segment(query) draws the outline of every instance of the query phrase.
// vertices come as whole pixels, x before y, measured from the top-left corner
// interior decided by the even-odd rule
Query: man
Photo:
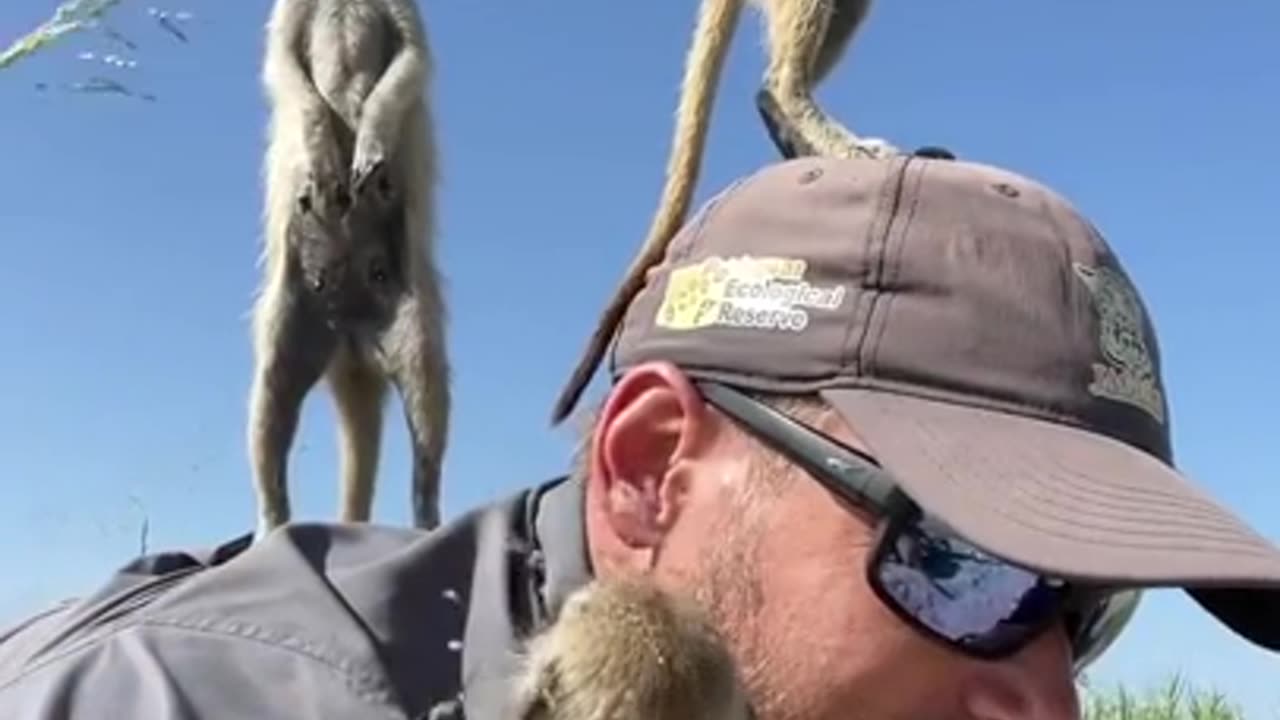
[[[762,718],[908,720],[957,718],[1058,720],[1078,715],[1072,672],[1103,652],[1133,610],[1134,588],[1180,586],[1223,623],[1257,645],[1280,650],[1280,553],[1172,469],[1168,414],[1157,343],[1142,301],[1102,237],[1059,196],[1029,179],[979,164],[911,156],[891,161],[801,159],[769,166],[739,181],[704,206],[676,239],[627,314],[612,357],[613,382],[571,477],[530,488],[427,534],[390,528],[295,523],[249,549],[247,536],[208,553],[168,553],[137,560],[91,597],[31,619],[0,639],[0,716],[8,718],[502,718],[520,639],[551,621],[567,594],[591,577],[633,572],[704,601],[735,653]]]

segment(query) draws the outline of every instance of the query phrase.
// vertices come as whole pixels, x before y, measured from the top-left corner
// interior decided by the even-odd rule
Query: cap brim
[[[838,389],[821,392],[913,499],[976,545],[1020,565],[1069,579],[1130,587],[1183,587],[1213,615],[1251,641],[1280,651],[1280,550],[1168,465],[1126,443],[1070,426],[987,409],[874,390]]]

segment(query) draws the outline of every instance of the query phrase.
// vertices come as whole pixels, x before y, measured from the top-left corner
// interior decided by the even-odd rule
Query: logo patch
[[[1161,424],[1165,421],[1164,398],[1156,374],[1154,364],[1144,336],[1144,314],[1137,294],[1123,276],[1106,267],[1092,267],[1076,262],[1073,266],[1075,273],[1090,291],[1099,320],[1099,345],[1104,362],[1093,363],[1094,378],[1088,389],[1093,395],[1129,404],[1143,410]]]
[[[809,323],[809,309],[834,310],[842,304],[846,294],[843,285],[815,286],[803,279],[808,264],[800,259],[743,255],[729,258],[714,256],[693,264],[673,270],[669,275],[665,295],[656,315],[655,325],[671,330],[689,330],[713,326],[797,332],[803,331]]]

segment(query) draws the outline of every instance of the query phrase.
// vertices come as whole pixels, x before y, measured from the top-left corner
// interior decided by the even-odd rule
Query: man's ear
[[[710,439],[709,416],[700,394],[683,373],[667,362],[654,362],[635,367],[616,383],[599,416],[591,450],[591,483],[595,485],[591,494],[596,500],[592,509],[601,528],[619,544],[650,559],[680,514],[689,477],[690,463],[706,450]]]

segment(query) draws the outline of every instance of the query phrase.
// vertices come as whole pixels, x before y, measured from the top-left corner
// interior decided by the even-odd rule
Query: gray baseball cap
[[[667,360],[694,376],[761,391],[818,393],[836,409],[913,498],[972,542],[1015,563],[1067,578],[1136,587],[1182,587],[1224,624],[1258,645],[1280,651],[1280,551],[1174,468],[1169,413],[1157,339],[1144,302],[1100,232],[1056,192],[1024,176],[974,162],[908,156],[889,160],[804,158],[773,164],[735,182],[694,212],[627,311],[609,360],[614,377],[645,361]]]

